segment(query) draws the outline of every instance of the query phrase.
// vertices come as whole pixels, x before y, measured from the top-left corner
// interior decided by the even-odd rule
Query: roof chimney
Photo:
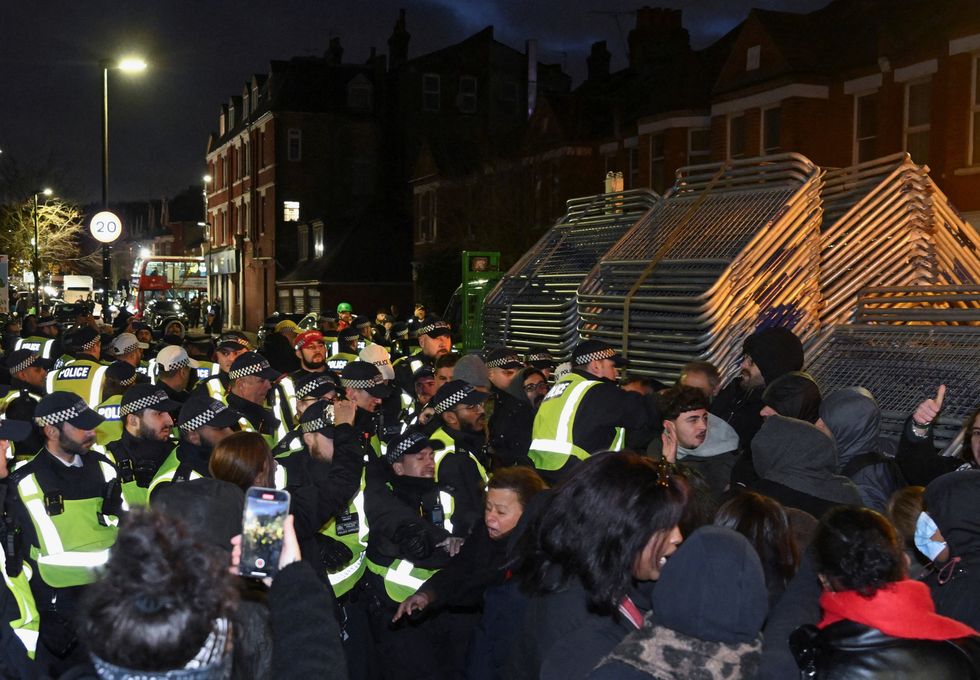
[[[406,9],[399,9],[399,16],[392,33],[388,40],[389,52],[390,57],[389,60],[390,68],[393,70],[405,64],[408,59],[408,47],[410,39],[410,34],[406,28]]]
[[[596,81],[608,78],[610,71],[610,67],[611,55],[607,47],[606,41],[599,41],[592,44],[590,54],[587,58],[588,76],[588,81]]]

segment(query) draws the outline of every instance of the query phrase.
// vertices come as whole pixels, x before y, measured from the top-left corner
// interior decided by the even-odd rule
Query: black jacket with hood
[[[924,508],[937,525],[949,549],[950,557],[946,563],[934,565],[936,570],[924,579],[931,590],[937,613],[960,621],[980,631],[980,470],[964,470],[945,474],[928,485],[924,495]]]
[[[820,418],[834,436],[838,451],[837,468],[838,473],[851,479],[857,487],[865,506],[883,513],[892,494],[904,485],[897,464],[879,451],[880,421],[881,415],[879,407],[869,391],[861,387],[849,387],[834,392],[827,396],[820,405]]]

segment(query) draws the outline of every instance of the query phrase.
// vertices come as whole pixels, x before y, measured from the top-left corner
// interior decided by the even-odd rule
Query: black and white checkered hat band
[[[499,368],[512,363],[521,363],[517,355],[509,355],[486,362],[486,368]]]
[[[460,402],[473,391],[473,388],[468,386],[466,389],[462,389],[449,395],[442,401],[433,405],[434,410],[438,415],[446,411],[447,411]]]
[[[444,329],[448,330],[450,327],[448,323],[440,321],[422,326],[417,330],[417,335],[425,335],[435,330]]]
[[[396,460],[407,452],[411,448],[427,438],[419,433],[412,433],[406,438],[399,442],[397,446],[388,448],[386,452],[386,458],[391,461]]]
[[[121,416],[141,411],[147,408],[151,408],[164,402],[169,398],[163,390],[158,390],[147,396],[121,406],[120,411]],[[135,382],[135,375],[133,379]]]
[[[268,361],[263,360],[263,361],[240,368],[240,369],[229,371],[229,379],[234,380],[251,375],[257,374],[270,368]]]
[[[190,366],[190,361],[189,357],[185,357],[169,364],[165,364],[161,362],[157,364],[160,370],[168,371],[172,371],[180,368]]]
[[[137,376],[134,372],[134,375],[124,380],[119,381],[119,384],[126,387],[134,385],[137,381]]]
[[[34,364],[40,356],[39,354],[32,354],[19,363],[8,370],[12,374],[25,370]]]
[[[137,342],[122,348],[113,349],[116,355],[120,355],[129,353],[139,348],[139,343]]]
[[[616,354],[614,350],[610,348],[605,349],[583,355],[575,358],[574,363],[578,365],[587,364],[593,361],[615,358]]]
[[[90,349],[94,347],[100,343],[101,338],[98,335],[89,342],[82,345],[82,349]]]
[[[372,387],[384,384],[384,379],[381,375],[377,375],[369,379],[349,379],[341,378],[341,381],[344,387],[356,389],[368,389]]]
[[[43,416],[33,418],[35,422],[40,428],[49,425],[56,425],[68,421],[81,415],[88,408],[84,401],[80,399],[72,407]]]
[[[296,396],[298,399],[302,399],[306,397],[316,390],[323,386],[329,386],[331,390],[335,390],[335,386],[332,380],[324,376],[312,380],[301,387],[296,389]]]
[[[553,357],[549,354],[543,353],[538,353],[534,354],[527,355],[527,362],[544,361],[553,361]]]
[[[187,432],[195,430],[210,423],[216,416],[227,409],[225,405],[219,402],[213,402],[206,410],[179,426],[179,429]]]

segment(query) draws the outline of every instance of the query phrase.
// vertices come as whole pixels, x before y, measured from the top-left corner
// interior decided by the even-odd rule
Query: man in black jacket
[[[256,352],[245,352],[234,361],[229,371],[229,389],[226,400],[229,406],[243,415],[254,430],[265,436],[271,447],[286,435],[286,425],[271,410],[265,407],[265,400],[271,389],[273,381],[277,380],[281,374],[270,366],[267,360]]]
[[[498,348],[487,354],[486,363],[495,401],[493,411],[489,421],[489,443],[494,455],[502,466],[508,466],[516,464],[530,464],[527,454],[531,441],[531,435],[534,419],[534,411],[523,389],[521,373],[524,366],[515,351],[505,348]]]
[[[6,360],[10,375],[10,392],[0,400],[0,411],[4,418],[32,422],[37,404],[45,394],[44,387],[46,377],[53,364],[53,360],[42,358],[41,353],[28,349],[19,349],[10,354]],[[15,453],[19,456],[30,456],[37,452],[44,444],[39,432],[33,431],[24,441],[17,443]]]

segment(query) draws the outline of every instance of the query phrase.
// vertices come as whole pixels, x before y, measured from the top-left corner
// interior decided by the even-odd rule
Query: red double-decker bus
[[[158,298],[173,299],[180,299],[186,302],[197,296],[205,295],[207,291],[207,276],[205,259],[201,257],[159,256],[151,256],[138,259],[134,265],[129,299],[130,310],[139,317],[150,301]]]

